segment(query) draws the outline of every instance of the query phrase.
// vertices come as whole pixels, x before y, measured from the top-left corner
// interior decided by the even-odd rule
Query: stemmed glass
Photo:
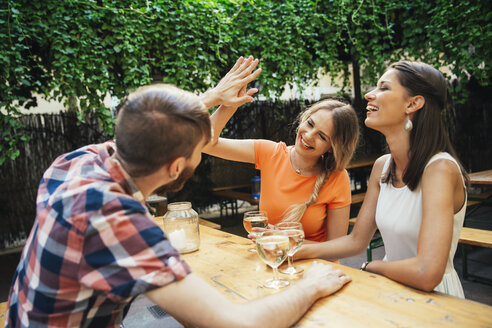
[[[244,213],[243,224],[244,228],[248,233],[254,235],[257,239],[261,234],[261,232],[257,232],[252,230],[254,228],[267,228],[268,223],[268,219],[266,211],[248,211]],[[253,246],[253,248],[247,249],[251,252],[256,252],[256,250]]]
[[[301,268],[293,266],[293,256],[304,242],[305,236],[303,229],[302,224],[298,222],[281,222],[276,225],[276,228],[283,231],[288,235],[290,247],[288,253],[288,267],[284,268],[278,270],[282,273],[292,275],[300,273],[305,271]]]
[[[259,257],[268,265],[272,268],[274,277],[268,280],[263,285],[268,288],[278,289],[289,285],[289,281],[278,278],[277,267],[283,262],[287,256],[287,253],[289,249],[289,238],[285,232],[281,230],[266,230],[256,239],[256,246]]]

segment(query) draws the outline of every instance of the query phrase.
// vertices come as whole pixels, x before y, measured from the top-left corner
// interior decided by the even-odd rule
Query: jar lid
[[[191,209],[191,202],[174,202],[168,204],[168,209],[169,211],[178,210],[182,210]]]
[[[167,199],[166,197],[153,194],[149,196],[146,201],[150,203],[155,202],[167,201]]]

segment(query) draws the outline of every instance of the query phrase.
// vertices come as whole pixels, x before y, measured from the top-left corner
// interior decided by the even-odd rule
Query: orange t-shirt
[[[299,204],[308,200],[312,193],[317,176],[303,176],[296,173],[290,162],[289,151],[293,146],[288,147],[282,142],[278,143],[267,140],[255,140],[256,168],[261,171],[261,194],[259,208],[267,212],[270,224],[277,224],[293,205]],[[326,240],[327,230],[326,220],[327,214],[327,209],[332,209],[345,207],[351,203],[351,192],[348,174],[346,169],[332,172],[320,191],[317,201],[309,206],[301,219],[306,239],[320,242]]]

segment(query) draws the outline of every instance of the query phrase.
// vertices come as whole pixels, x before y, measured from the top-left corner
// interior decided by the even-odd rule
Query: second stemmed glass
[[[261,234],[261,232],[257,232],[252,230],[254,228],[267,228],[268,223],[268,219],[266,211],[248,211],[244,213],[243,224],[244,228],[248,233],[254,235],[257,239]],[[249,251],[252,252],[256,252],[256,248],[250,248]]]
[[[289,281],[278,278],[277,269],[280,264],[286,259],[289,246],[289,238],[284,231],[278,230],[266,230],[257,238],[256,242],[257,252],[260,258],[268,265],[272,268],[274,277],[275,278],[267,280],[263,285],[268,288],[278,289],[289,285]]]
[[[305,236],[303,229],[302,224],[298,222],[281,222],[276,225],[276,228],[283,231],[288,235],[290,244],[288,254],[288,267],[284,268],[278,270],[282,273],[292,275],[300,273],[305,271],[301,268],[293,266],[293,257],[296,252],[304,242]]]

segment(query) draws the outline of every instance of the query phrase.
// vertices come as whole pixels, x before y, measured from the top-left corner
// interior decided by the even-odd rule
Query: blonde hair
[[[311,195],[308,200],[302,203],[290,206],[286,211],[287,212],[282,221],[292,221],[299,222],[304,214],[308,206],[316,202],[320,191],[333,171],[345,169],[350,161],[357,146],[359,134],[359,125],[356,113],[351,105],[334,99],[328,99],[317,102],[300,114],[298,120],[300,125],[308,120],[310,116],[320,110],[327,110],[332,113],[333,129],[332,135],[330,136],[332,145],[331,151],[327,152],[320,157],[321,172],[317,178]]]

